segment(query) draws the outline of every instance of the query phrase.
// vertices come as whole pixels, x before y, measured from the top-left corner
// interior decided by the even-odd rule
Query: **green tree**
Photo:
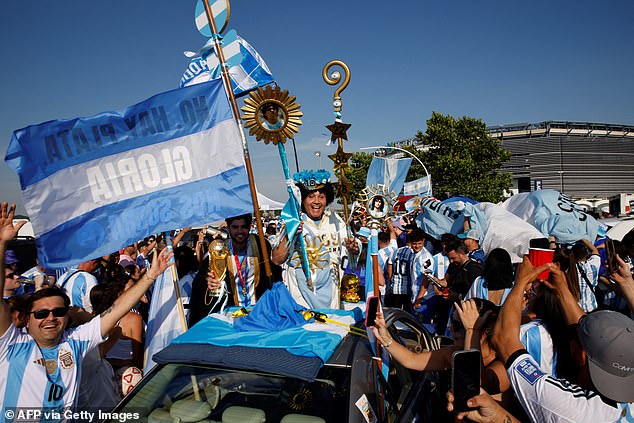
[[[358,199],[359,193],[365,188],[367,172],[371,163],[373,155],[371,154],[361,152],[359,153],[354,153],[350,160],[350,168],[345,170],[345,175],[351,186],[350,195],[348,199],[350,205],[351,204]]]
[[[502,200],[504,191],[510,188],[512,180],[511,175],[500,171],[502,164],[510,159],[511,154],[501,146],[500,142],[490,137],[485,124],[482,120],[469,117],[463,117],[456,119],[451,116],[433,112],[432,116],[427,122],[427,129],[425,134],[419,131],[416,136],[427,147],[421,152],[409,149],[420,158],[431,174],[434,197],[441,199],[460,194],[476,200],[496,203]],[[406,180],[414,180],[425,174],[421,166],[414,161]]]

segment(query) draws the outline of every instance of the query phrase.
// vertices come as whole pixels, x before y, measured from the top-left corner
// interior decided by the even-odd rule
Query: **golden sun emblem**
[[[294,134],[298,132],[298,128],[302,123],[301,118],[304,114],[299,110],[301,105],[295,102],[296,98],[294,96],[290,96],[287,90],[282,90],[278,87],[267,86],[264,88],[259,88],[255,91],[251,92],[249,97],[245,99],[245,104],[241,109],[244,113],[242,116],[245,128],[249,129],[249,135],[254,135],[258,141],[263,139],[266,145],[271,142],[276,145],[280,142],[284,144],[287,138],[294,138]]]
[[[311,271],[318,269],[324,269],[329,264],[325,256],[328,254],[328,250],[322,247],[322,240],[318,237],[313,237],[311,238],[305,238],[306,242],[306,250],[309,264]],[[294,267],[297,268],[301,267],[301,261],[299,255],[299,251],[296,251],[293,256],[293,257],[297,262]]]

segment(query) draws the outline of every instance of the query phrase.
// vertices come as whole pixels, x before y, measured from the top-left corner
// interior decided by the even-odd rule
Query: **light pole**
[[[314,154],[316,156],[319,158],[319,169],[322,169],[322,155],[320,151],[315,151]]]
[[[400,151],[410,156],[416,160],[423,168],[425,172],[429,182],[429,193],[431,196],[432,190],[432,184],[431,179],[429,173],[427,169],[421,160],[416,156],[410,152],[404,149],[397,147],[389,146],[374,146],[370,147],[363,147],[359,150],[380,149],[388,149],[388,148]]]

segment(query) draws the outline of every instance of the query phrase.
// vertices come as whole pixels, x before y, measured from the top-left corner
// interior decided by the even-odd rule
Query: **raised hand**
[[[0,241],[5,243],[13,239],[17,234],[20,229],[27,222],[25,221],[19,222],[14,225],[13,221],[15,212],[15,204],[11,204],[10,207],[6,201],[1,204],[0,217]]]
[[[155,253],[153,260],[150,270],[145,274],[151,279],[155,279],[161,274],[172,264],[171,260],[174,256],[173,252],[171,248],[165,247],[157,256]]]

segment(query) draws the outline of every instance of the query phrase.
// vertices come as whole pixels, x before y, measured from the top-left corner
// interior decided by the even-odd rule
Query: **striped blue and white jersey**
[[[70,306],[77,306],[88,312],[92,312],[93,309],[90,300],[90,292],[94,286],[98,285],[96,277],[89,273],[84,271],[80,271],[76,268],[72,268],[58,278],[57,285],[63,289],[70,298],[71,301]]]
[[[90,302],[90,292],[97,284],[97,278],[87,272],[75,268],[71,268],[57,280],[57,286],[63,289],[70,298],[70,305],[80,307],[92,314],[92,305]]]
[[[407,246],[398,249],[391,258],[390,264],[392,264],[392,277],[390,285],[388,288],[387,293],[396,294],[404,294],[411,295],[411,278],[413,258],[415,254],[411,248]]]
[[[385,247],[378,250],[378,262],[384,277],[385,285],[380,287],[381,296],[385,294],[388,283],[389,285],[389,280],[387,272],[387,265],[390,259],[396,251],[399,248],[395,239],[391,239],[389,244]]]
[[[556,359],[552,339],[545,327],[540,319],[537,319],[520,326],[520,340],[528,352],[539,365],[541,369],[552,376],[557,377],[555,368],[556,366]]]
[[[491,301],[489,298],[489,291],[486,285],[486,279],[482,276],[478,276],[474,281],[472,285],[469,290],[465,296],[465,300],[472,298],[479,298]],[[503,305],[510,292],[512,288],[505,288],[503,292],[502,297],[500,303],[495,305]]]
[[[433,274],[436,278],[440,279],[444,279],[445,277],[450,263],[448,257],[441,252],[433,256]]]
[[[426,269],[433,269],[433,257],[427,249],[423,247],[419,252],[415,254],[412,264],[412,276],[411,280],[412,286],[412,291],[411,302],[415,301],[421,289],[425,289],[422,285],[423,280]],[[433,289],[428,289],[423,298],[426,299],[431,298],[434,294],[434,290]]]
[[[1,416],[5,416],[5,410],[16,407],[61,409],[74,406],[77,398],[82,360],[89,350],[98,346],[104,339],[101,335],[101,318],[97,316],[87,323],[76,328],[64,332],[61,341],[55,348],[41,348],[29,334],[17,329],[12,324],[0,338],[0,398],[2,402]]]
[[[584,262],[577,263],[577,272],[580,289],[580,297],[579,304],[585,312],[590,312],[597,308],[597,301],[594,292],[598,282],[599,270],[601,263],[600,255],[592,255]]]

